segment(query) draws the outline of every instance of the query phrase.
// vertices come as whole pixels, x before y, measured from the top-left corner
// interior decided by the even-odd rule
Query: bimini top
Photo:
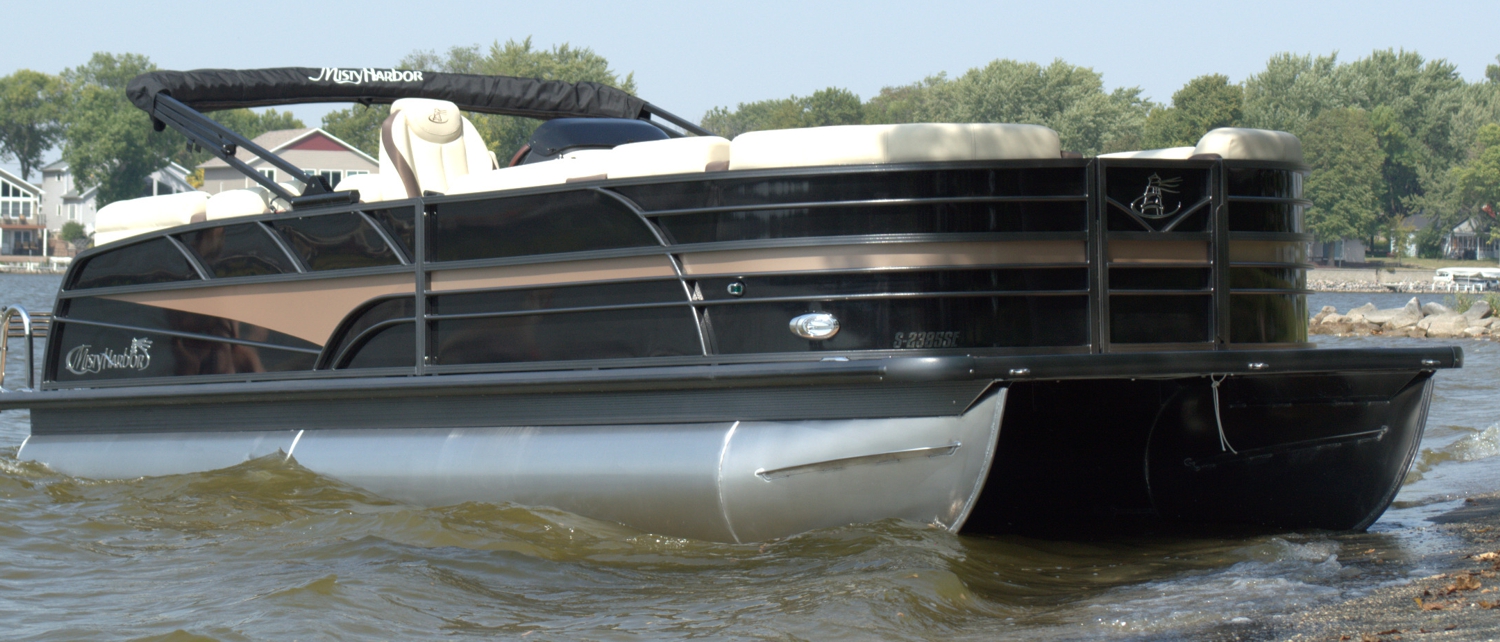
[[[198,111],[322,102],[390,103],[401,98],[417,97],[447,100],[467,111],[544,119],[571,117],[643,119],[655,114],[675,123],[674,117],[619,89],[592,82],[570,82],[497,76],[370,68],[312,68],[290,67],[247,70],[210,69],[187,71],[155,71],[137,76],[127,86],[127,95],[134,105],[156,117],[158,95],[165,94]]]
[[[203,111],[322,102],[388,104],[404,98],[444,99],[463,111],[551,120],[561,118],[611,118],[642,120],[662,129],[669,136],[683,135],[651,119],[658,118],[697,136],[712,135],[707,130],[619,89],[592,82],[576,82],[411,70],[289,67],[248,70],[155,71],[134,77],[127,86],[127,96],[135,106],[149,113],[158,132],[168,125],[261,185],[272,194],[293,203],[332,203],[348,197],[332,194],[332,187],[199,113]],[[297,197],[235,157],[242,147],[308,187]]]

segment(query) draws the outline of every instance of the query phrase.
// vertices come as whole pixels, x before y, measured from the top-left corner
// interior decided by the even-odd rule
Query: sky
[[[274,0],[245,3],[202,1],[176,5],[56,0],[28,4],[0,44],[0,76],[25,68],[51,73],[84,63],[94,51],[147,54],[162,69],[390,66],[410,52],[532,38],[539,48],[566,43],[602,54],[618,74],[634,73],[640,97],[695,122],[711,107],[810,93],[831,86],[848,88],[867,100],[885,86],[909,84],[940,72],[955,76],[999,58],[1047,63],[1057,58],[1101,72],[1106,88],[1140,86],[1145,96],[1164,104],[1190,78],[1220,72],[1236,83],[1257,72],[1278,52],[1337,54],[1349,61],[1383,48],[1405,49],[1452,62],[1467,81],[1479,80],[1500,51],[1500,1],[1400,2],[1394,0],[1155,2],[1120,0],[1108,2],[959,2],[947,0],[867,0],[863,2],[660,0],[651,3],[446,1],[436,4],[371,0],[348,4]],[[312,126],[333,106],[296,107],[293,112]]]

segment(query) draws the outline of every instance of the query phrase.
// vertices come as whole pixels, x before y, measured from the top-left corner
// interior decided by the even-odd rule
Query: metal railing
[[[52,314],[48,312],[39,312],[34,315],[29,313],[21,306],[8,306],[0,314],[0,325],[5,331],[5,336],[0,342],[0,392],[7,391],[4,387],[6,366],[8,362],[10,338],[25,338],[26,390],[34,390],[36,373],[34,366],[35,338],[47,338],[52,321]]]

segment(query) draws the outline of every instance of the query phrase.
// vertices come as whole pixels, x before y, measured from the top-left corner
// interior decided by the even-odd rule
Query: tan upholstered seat
[[[488,150],[472,123],[463,117],[455,105],[448,101],[417,98],[407,98],[394,101],[391,114],[383,124],[379,151],[381,196],[385,200],[417,197],[428,191],[446,193],[450,190],[448,183],[456,177],[499,167],[494,154]]]
[[[1043,126],[993,123],[965,124],[914,123],[893,125],[857,125],[749,132],[736,137],[732,143],[729,170],[788,167],[876,164],[943,161],[1024,159],[1054,159],[1062,157],[1057,132]]]
[[[114,202],[100,209],[96,214],[94,239],[96,246],[108,244],[153,231],[186,224],[204,219],[209,195],[204,192],[193,191],[167,195],[153,196]]]

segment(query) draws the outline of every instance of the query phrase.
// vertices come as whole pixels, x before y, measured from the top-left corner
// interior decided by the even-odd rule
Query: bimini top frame
[[[200,113],[213,110],[324,102],[388,104],[402,98],[427,98],[448,100],[464,111],[548,120],[567,117],[640,119],[653,123],[674,137],[680,134],[651,120],[655,116],[694,135],[712,135],[707,130],[618,89],[593,82],[570,83],[562,81],[393,69],[303,68],[296,67],[247,70],[156,71],[137,76],[128,84],[127,95],[133,104],[150,115],[158,132],[169,125],[281,198],[302,206],[350,202],[354,194],[333,192],[329,186]],[[240,147],[248,150],[309,187],[299,198],[233,156]]]

